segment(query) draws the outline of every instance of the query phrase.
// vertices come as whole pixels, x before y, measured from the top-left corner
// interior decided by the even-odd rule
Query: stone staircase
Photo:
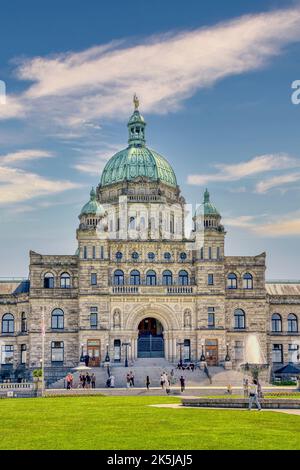
[[[150,379],[150,388],[155,387],[160,387],[160,376],[163,371],[169,375],[172,369],[174,369],[174,381],[173,385],[180,386],[179,379],[182,374],[185,378],[187,387],[215,386],[226,387],[229,383],[233,386],[242,386],[244,375],[242,372],[234,370],[227,371],[222,367],[209,367],[209,373],[212,379],[212,384],[205,373],[198,368],[193,371],[187,371],[177,370],[174,365],[170,363],[163,358],[154,358],[150,359],[138,359],[126,369],[123,365],[113,364],[111,368],[111,373],[115,378],[115,388],[126,388],[126,375],[132,370],[134,377],[135,387],[145,388],[147,374]],[[89,373],[94,373],[96,377],[96,388],[104,388],[108,377],[106,369],[102,367],[92,368]],[[52,384],[48,387],[54,389],[64,388],[65,384],[63,378]],[[74,387],[77,388],[79,381],[79,372],[73,373],[74,381]]]

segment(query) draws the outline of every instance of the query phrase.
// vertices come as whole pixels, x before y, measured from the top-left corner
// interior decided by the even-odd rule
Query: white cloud
[[[81,187],[81,185],[69,181],[59,180],[51,180],[33,173],[23,171],[19,169],[0,166],[0,205],[4,205],[27,201],[33,198],[56,194],[69,190]]]
[[[256,186],[256,192],[259,193],[265,193],[271,189],[275,189],[274,188],[278,189],[282,191],[283,190],[283,186],[288,184],[293,183],[300,181],[300,173],[291,173],[283,175],[277,176],[258,182]]]
[[[224,218],[224,224],[230,226],[238,228],[253,228],[253,225],[257,217],[253,216],[237,216],[236,218],[232,217]]]
[[[84,156],[80,159],[81,160],[72,167],[79,171],[93,175],[100,175],[108,159],[112,157],[112,155],[121,149],[123,145],[107,145],[105,149],[106,150],[94,152],[88,152],[84,151]],[[79,151],[82,152],[81,148]]]
[[[141,96],[143,111],[163,113],[177,109],[185,99],[192,96],[198,89],[211,86],[223,78],[259,69],[267,64],[270,59],[282,52],[289,43],[300,40],[300,9],[295,7],[266,13],[246,16],[210,27],[147,38],[140,44],[127,46],[124,42],[112,43],[91,48],[81,52],[72,52],[49,57],[36,57],[21,61],[17,67],[16,74],[19,80],[32,82],[22,94],[9,97],[10,106],[0,106],[0,120],[14,117],[34,116],[38,121],[53,122],[72,127],[102,118],[123,117],[131,106],[130,100],[135,91]]]
[[[234,164],[216,164],[215,167],[218,171],[216,173],[206,174],[194,174],[188,175],[187,182],[192,185],[204,185],[210,182],[218,182],[237,181],[241,179],[262,173],[274,170],[279,170],[296,167],[300,166],[300,161],[285,154],[268,154],[266,155],[257,156],[246,162]]]
[[[3,165],[9,165],[13,164],[17,162],[26,162],[43,158],[48,158],[53,156],[53,154],[48,151],[44,150],[32,149],[24,149],[26,150],[21,150],[11,153],[4,155],[0,155],[0,164]]]
[[[246,230],[249,231],[258,236],[267,238],[286,237],[300,236],[300,215],[299,210],[295,212],[287,213],[282,215],[278,215],[275,217],[267,214],[249,215],[240,215],[242,216],[224,218],[225,227],[228,226]]]
[[[298,215],[298,218],[286,219],[281,219],[280,221],[272,222],[264,224],[261,224],[255,227],[253,227],[253,231],[258,235],[266,237],[270,237],[274,238],[276,237],[291,236],[300,236],[300,219]]]

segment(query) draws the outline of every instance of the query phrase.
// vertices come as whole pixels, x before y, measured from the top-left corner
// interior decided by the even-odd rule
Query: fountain
[[[244,352],[244,363],[239,366],[245,372],[251,372],[252,378],[257,380],[261,372],[262,371],[269,368],[269,364],[267,364],[260,345],[259,340],[256,334],[249,334],[246,340]]]

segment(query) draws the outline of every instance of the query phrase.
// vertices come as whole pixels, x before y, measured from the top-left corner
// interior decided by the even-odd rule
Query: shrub
[[[35,369],[33,372],[33,376],[34,378],[38,378],[42,377],[42,369]]]

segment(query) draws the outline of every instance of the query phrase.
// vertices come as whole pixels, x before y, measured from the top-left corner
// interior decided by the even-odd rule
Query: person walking
[[[86,385],[86,377],[83,373],[82,375],[82,388],[84,389]]]
[[[85,354],[84,360],[86,368],[87,367],[89,366],[89,358],[90,360],[88,353],[86,356]]]
[[[91,380],[92,388],[96,388],[96,377],[94,373],[92,373],[91,378]]]
[[[258,409],[258,411],[261,411],[261,407],[260,403],[258,399],[258,393],[257,380],[253,379],[253,380],[250,386],[249,401],[249,411],[251,411],[253,403],[255,403]]]
[[[150,387],[150,379],[148,375],[147,374],[146,381],[146,387],[148,391]]]
[[[247,378],[244,378],[243,382],[244,398],[248,398],[249,396],[249,382]]]
[[[87,371],[86,378],[86,383],[88,390],[90,387],[91,381],[91,377]]]
[[[165,375],[161,374],[160,379],[160,383],[162,390],[164,387],[164,383],[165,381],[164,376]]]
[[[185,379],[182,375],[180,378],[181,392],[183,393],[185,389]]]
[[[232,395],[232,387],[230,383],[229,383],[227,387],[227,393],[230,395]]]
[[[112,374],[110,377],[110,387],[113,388],[115,387],[115,378]]]
[[[170,389],[170,383],[168,379],[165,381],[165,384],[166,394],[169,395],[171,390]]]
[[[71,388],[71,375],[69,372],[66,377],[67,390],[70,390]]]
[[[127,388],[130,388],[131,381],[131,377],[129,373],[126,375],[126,384]]]
[[[132,371],[130,371],[130,386],[134,387],[134,375]]]

